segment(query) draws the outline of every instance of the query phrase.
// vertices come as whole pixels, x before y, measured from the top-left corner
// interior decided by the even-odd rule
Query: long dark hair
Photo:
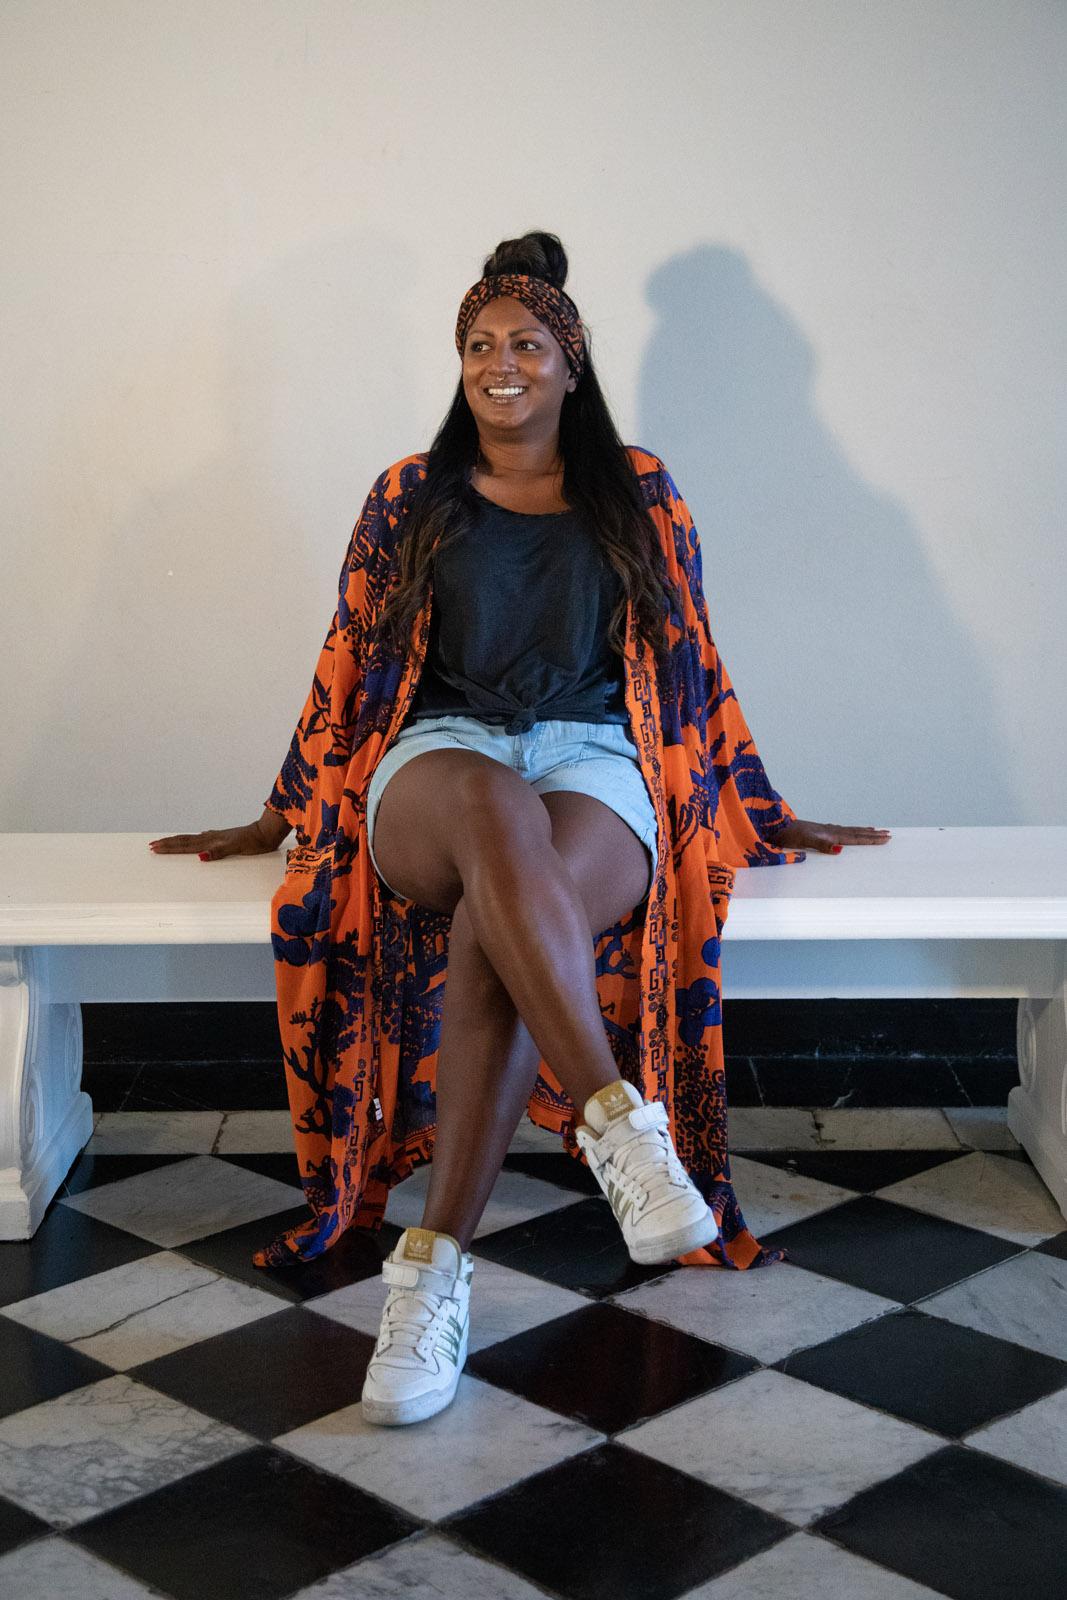
[[[598,534],[603,553],[622,580],[623,593],[611,616],[608,641],[619,656],[625,653],[626,601],[633,599],[637,629],[658,657],[665,650],[664,599],[681,614],[681,599],[666,570],[658,535],[646,508],[631,460],[617,431],[593,367],[586,324],[586,361],[574,391],[565,393],[559,419],[559,446],[564,465],[563,497]],[[426,475],[415,493],[402,530],[398,550],[399,582],[379,615],[376,632],[395,651],[406,656],[416,616],[424,603],[432,573],[434,540],[441,534],[440,550],[470,527],[479,506],[468,481],[471,469],[488,465],[480,453],[478,430],[460,376],[450,408],[429,447]],[[563,288],[569,261],[557,235],[532,231],[521,238],[502,241],[484,263],[483,277],[516,272],[542,277]]]

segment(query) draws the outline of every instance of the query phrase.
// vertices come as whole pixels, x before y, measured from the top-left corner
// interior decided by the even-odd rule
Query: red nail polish
[[[211,859],[208,853],[199,853],[199,859],[203,861]]]
[[[832,853],[841,853],[843,846],[838,844],[831,847]]]

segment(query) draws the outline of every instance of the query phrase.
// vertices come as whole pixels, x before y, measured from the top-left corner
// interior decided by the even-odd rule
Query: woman
[[[388,1293],[361,1400],[368,1421],[405,1424],[434,1414],[452,1401],[467,1354],[473,1236],[523,1109],[595,1173],[634,1260],[745,1268],[783,1259],[784,1251],[764,1251],[746,1228],[729,1181],[719,999],[719,941],[736,867],[800,862],[806,850],[885,842],[887,831],[802,822],[770,786],[709,631],[693,520],[659,457],[620,442],[592,368],[584,326],[563,286],[568,261],[555,235],[536,233],[500,244],[462,301],[456,327],[461,383],[430,450],[396,462],[376,479],[353,534],[311,692],[262,818],[250,827],[154,841],[157,849],[199,850],[205,859],[276,849],[291,827],[298,829],[271,912],[281,1031],[300,1176],[314,1217],[253,1256],[264,1267],[320,1255],[350,1226],[379,1229],[390,1188],[422,1162],[434,1163],[421,1227],[406,1229],[381,1267]]]

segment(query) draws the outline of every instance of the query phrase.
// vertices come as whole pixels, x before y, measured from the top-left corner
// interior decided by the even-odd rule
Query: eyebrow
[[[528,332],[540,334],[542,330],[540,328],[528,327],[523,327],[510,330],[510,336],[514,336],[519,333]],[[470,330],[468,336],[469,337],[475,333],[490,333],[493,331],[475,327]]]

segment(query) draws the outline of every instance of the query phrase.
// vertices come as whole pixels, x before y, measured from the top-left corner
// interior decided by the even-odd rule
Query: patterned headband
[[[584,326],[574,302],[565,292],[546,279],[523,273],[506,273],[482,278],[468,289],[461,303],[456,324],[456,347],[462,356],[468,330],[477,313],[493,298],[507,296],[520,300],[551,332],[562,348],[571,371],[579,379],[585,366]]]

